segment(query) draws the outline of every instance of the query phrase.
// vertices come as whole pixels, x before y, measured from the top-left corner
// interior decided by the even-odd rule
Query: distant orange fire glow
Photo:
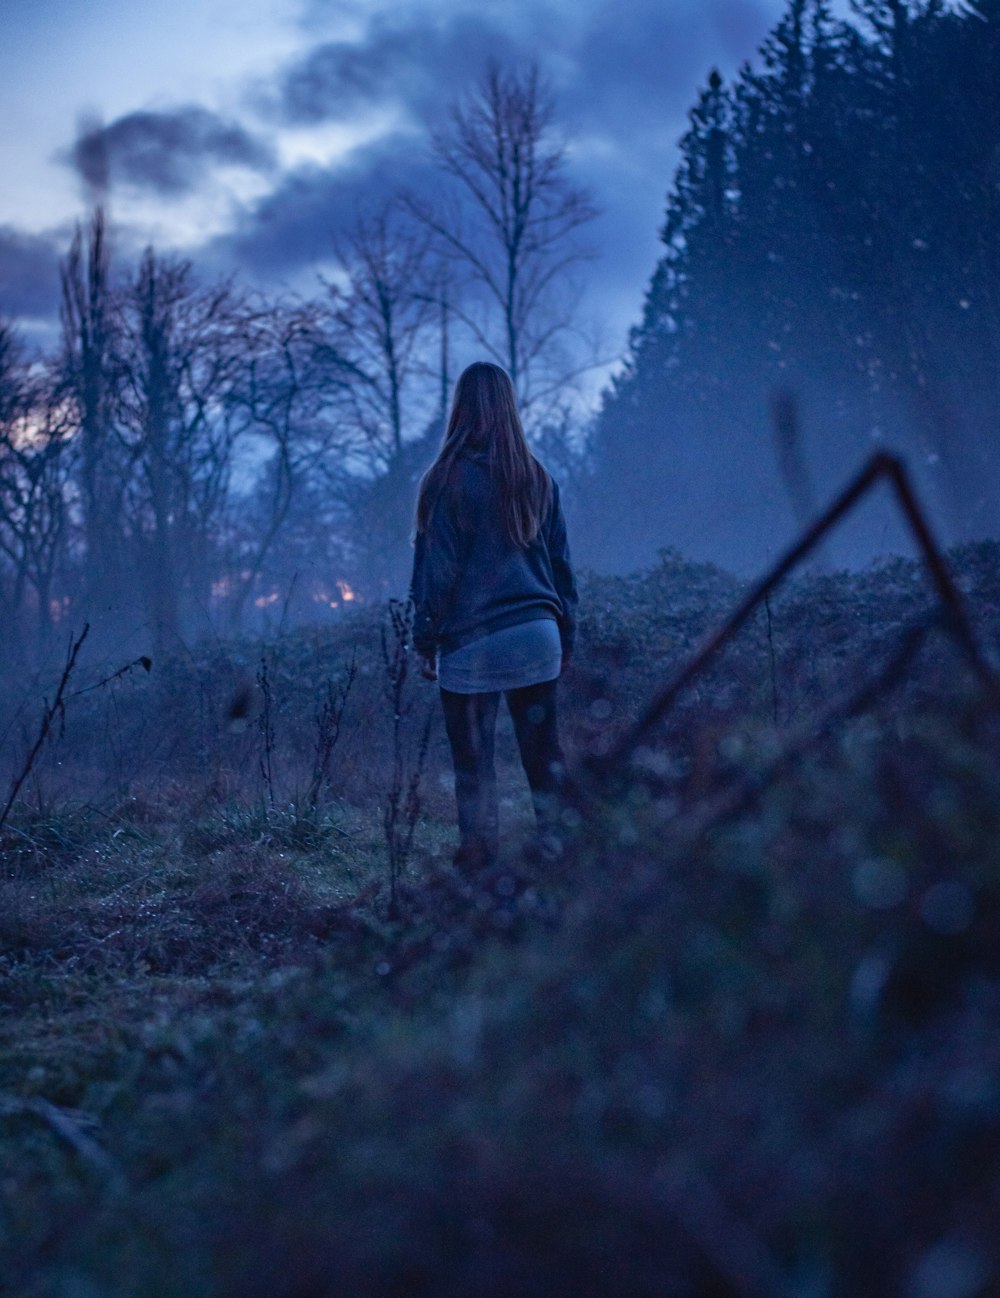
[[[313,602],[334,609],[356,602],[361,602],[361,597],[345,579],[336,579],[333,583],[334,591],[324,587],[313,588],[309,597]],[[252,574],[245,570],[236,576],[228,574],[211,581],[210,596],[213,602],[221,602],[229,599],[236,593],[238,583],[249,579]],[[264,610],[276,604],[282,599],[284,592],[278,588],[272,588],[268,593],[260,594],[253,600],[253,604],[257,609]]]
[[[337,579],[334,583],[338,592],[338,596],[332,596],[329,591],[321,588],[315,591],[312,596],[313,601],[324,604],[333,609],[339,608],[343,604],[353,603],[360,598],[357,594],[345,580]]]
[[[221,601],[230,598],[237,589],[237,583],[248,583],[253,576],[252,570],[244,569],[235,575],[227,574],[211,582],[210,596],[213,601]],[[256,601],[260,607],[265,606]]]

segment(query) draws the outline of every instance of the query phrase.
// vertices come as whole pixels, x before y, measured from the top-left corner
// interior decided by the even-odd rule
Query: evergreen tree
[[[625,370],[606,398],[593,441],[599,495],[617,566],[635,566],[666,543],[742,566],[757,565],[791,534],[794,511],[780,473],[788,448],[776,459],[769,409],[776,392],[792,392],[803,408],[810,445],[796,448],[802,476],[832,486],[856,466],[873,442],[891,441],[914,459],[956,540],[991,529],[998,505],[997,409],[998,281],[997,162],[1000,4],[984,0],[960,12],[935,1],[857,0],[852,24],[834,20],[827,0],[792,0],[762,50],[759,68],[745,68],[730,88],[714,73],[691,114],[663,231],[665,251],[653,277]]]

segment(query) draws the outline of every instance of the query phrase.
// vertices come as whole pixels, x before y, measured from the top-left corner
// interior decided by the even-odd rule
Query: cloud
[[[350,116],[359,110],[383,99],[394,89],[392,73],[400,67],[403,38],[401,33],[394,33],[371,45],[336,42],[325,43],[313,49],[284,76],[280,90],[280,105],[287,120],[296,123],[311,123]]]
[[[394,117],[412,125],[355,148],[345,161],[331,167],[303,166],[286,175],[271,193],[245,210],[235,232],[214,242],[212,254],[258,277],[296,276],[331,256],[333,238],[362,211],[381,204],[404,187],[434,196],[442,182],[429,157],[421,126],[441,121],[447,106],[472,88],[490,58],[523,65],[535,58],[555,91],[556,125],[577,141],[569,154],[570,179],[590,187],[603,211],[589,238],[599,255],[587,270],[590,303],[614,320],[623,347],[629,323],[640,315],[643,286],[655,267],[665,199],[676,163],[676,146],[698,87],[715,63],[731,71],[759,45],[782,0],[639,0],[624,8],[615,0],[590,0],[568,13],[546,4],[461,13],[423,12],[412,5],[368,18],[357,39],[320,42],[279,74],[267,107],[272,120],[303,129],[334,121],[357,122],[391,105],[400,110]]]
[[[772,0],[671,0],[635,0],[625,12],[616,0],[602,0],[581,14],[569,69],[561,80],[561,99],[567,113],[584,128],[613,132],[632,152],[641,152],[645,142],[662,140],[667,132],[675,140],[700,87],[714,65],[728,75],[755,52],[779,6]]]
[[[553,0],[532,5],[482,6],[475,15],[443,4],[423,8],[412,3],[370,17],[357,39],[320,42],[286,69],[271,100],[271,110],[286,121],[299,124],[351,117],[387,100],[406,104],[417,119],[432,115],[477,77],[490,57],[504,62],[536,60],[557,86],[563,105],[586,122],[596,119],[643,127],[659,114],[683,112],[714,63],[732,69],[752,55],[783,6],[783,0],[634,0],[582,0],[571,10]]]
[[[351,117],[376,104],[392,101],[404,102],[418,117],[433,112],[453,97],[455,90],[473,79],[490,58],[509,59],[525,58],[531,52],[501,25],[478,15],[456,14],[444,22],[419,15],[403,21],[382,14],[372,20],[362,41],[335,41],[318,44],[285,72],[280,81],[275,108],[285,121],[298,124]]]
[[[28,233],[3,225],[0,229],[0,315],[9,318],[46,318],[55,315],[59,294],[59,258],[64,249],[53,236]]]
[[[206,268],[238,269],[257,282],[306,282],[312,268],[329,261],[336,235],[405,188],[433,196],[442,182],[428,155],[426,126],[441,122],[448,106],[472,88],[490,58],[522,66],[535,59],[556,94],[556,125],[576,140],[568,156],[571,180],[590,186],[603,213],[590,238],[600,256],[588,268],[592,309],[614,319],[623,346],[628,324],[640,314],[643,287],[656,265],[657,236],[688,110],[712,65],[731,73],[765,37],[784,0],[657,0],[580,0],[571,10],[565,0],[513,5],[485,3],[473,12],[442,0],[421,4],[409,2],[380,12],[356,6],[352,18],[355,39],[322,39],[276,72],[267,87],[255,84],[250,109],[259,112],[274,137],[318,134],[334,125],[357,139],[357,126],[385,119],[386,132],[327,164],[316,161],[280,170],[270,148],[243,126],[192,105],[169,112],[137,112],[82,132],[72,156],[82,176],[99,189],[106,167],[112,181],[158,196],[196,194],[214,165],[231,162],[258,170],[271,183],[268,194],[243,199],[230,231],[211,238],[193,255]]]
[[[199,105],[186,105],[170,111],[137,111],[119,118],[106,126],[86,125],[66,157],[91,190],[101,194],[112,183],[153,191],[162,196],[178,196],[196,189],[213,165],[234,165],[265,172],[274,167],[274,153],[268,145],[236,122],[228,121]]]
[[[352,227],[360,216],[389,202],[404,189],[426,194],[440,181],[427,156],[411,134],[397,133],[355,150],[345,161],[332,168],[311,165],[294,169],[273,192],[246,209],[235,231],[213,242],[213,258],[235,264],[256,277],[274,279],[332,259],[335,239]]]

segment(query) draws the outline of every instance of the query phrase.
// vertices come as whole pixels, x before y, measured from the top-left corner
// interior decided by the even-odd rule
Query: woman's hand
[[[418,668],[422,677],[429,681],[438,681],[437,659],[437,655],[426,655],[422,653],[418,655]]]

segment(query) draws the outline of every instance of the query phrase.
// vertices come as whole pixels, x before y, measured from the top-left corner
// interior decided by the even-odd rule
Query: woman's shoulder
[[[544,493],[544,509],[547,514],[559,504],[559,487],[556,479],[546,466],[538,457],[533,455],[534,464],[539,472],[539,481]]]
[[[532,451],[531,456],[531,460],[536,468],[548,482],[555,486],[555,481],[554,476],[544,461],[536,454]]]

